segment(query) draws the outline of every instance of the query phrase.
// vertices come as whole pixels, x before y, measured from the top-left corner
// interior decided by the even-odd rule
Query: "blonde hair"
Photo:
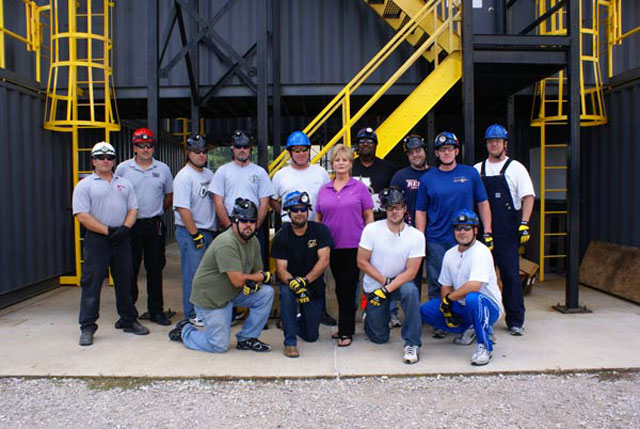
[[[343,144],[338,144],[334,146],[332,151],[330,160],[332,167],[335,160],[340,156],[345,156],[352,164],[354,160],[353,150],[349,147]]]

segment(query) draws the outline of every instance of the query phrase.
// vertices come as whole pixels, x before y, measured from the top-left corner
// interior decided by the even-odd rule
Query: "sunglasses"
[[[252,146],[244,145],[234,145],[232,146],[236,149],[250,149],[251,147]]]
[[[299,148],[293,148],[292,147],[291,152],[296,153],[305,153],[309,151],[309,147],[303,147]]]
[[[360,140],[356,143],[359,145],[372,145],[376,144],[376,142],[372,140],[368,139],[364,140]]]
[[[138,143],[134,145],[140,149],[150,149],[154,147],[154,145],[152,144],[144,144]]]
[[[308,207],[304,206],[300,207],[290,207],[289,210],[294,213],[298,213],[301,212],[303,213],[308,211]]]
[[[459,225],[454,227],[454,230],[458,232],[460,231],[464,231],[468,232],[472,230],[473,228],[472,226],[466,225]]]
[[[191,151],[196,155],[200,155],[208,153],[206,152],[208,151],[197,149]]]
[[[237,220],[241,223],[247,223],[254,224],[258,221],[255,219],[241,219],[243,218]]]
[[[113,155],[94,155],[93,158],[99,160],[106,160],[111,161],[115,160],[116,157]]]

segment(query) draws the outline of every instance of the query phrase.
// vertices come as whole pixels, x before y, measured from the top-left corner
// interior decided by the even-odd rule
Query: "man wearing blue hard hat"
[[[501,295],[499,290],[491,251],[483,244],[476,240],[479,222],[476,214],[470,210],[464,209],[456,212],[450,224],[457,244],[445,253],[439,278],[441,289],[440,297],[432,299],[421,306],[422,321],[444,331],[460,334],[453,342],[458,345],[469,345],[477,337],[477,348],[471,359],[472,365],[486,365],[492,357],[493,345],[491,337],[492,326],[504,311],[501,304]],[[464,334],[474,328],[474,336],[466,342]]]
[[[533,209],[535,193],[529,173],[521,163],[507,156],[508,140],[507,130],[501,125],[493,124],[487,128],[484,137],[488,154],[488,159],[475,165],[484,183],[488,195],[492,216],[492,229],[494,240],[493,256],[500,271],[503,286],[502,298],[506,314],[506,324],[511,335],[523,336],[525,311],[523,291],[519,277],[519,259],[518,246],[529,241],[529,222]]]

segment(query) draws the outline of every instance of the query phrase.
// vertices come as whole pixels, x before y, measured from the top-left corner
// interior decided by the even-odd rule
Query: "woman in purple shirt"
[[[336,284],[336,292],[339,309],[338,333],[333,336],[338,339],[338,346],[345,347],[351,344],[355,328],[356,292],[359,276],[356,259],[358,246],[362,231],[366,224],[373,222],[373,202],[366,186],[359,181],[352,178],[351,173],[353,162],[353,153],[351,149],[342,144],[334,146],[331,157],[331,162],[335,175],[335,179],[321,187],[318,194],[316,206],[316,220],[327,225],[333,237],[335,244],[330,256],[330,265]]]

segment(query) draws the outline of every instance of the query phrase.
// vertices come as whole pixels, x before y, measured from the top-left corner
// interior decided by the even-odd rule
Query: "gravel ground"
[[[196,428],[231,427],[270,428],[378,428],[409,427],[484,428],[637,428],[640,421],[640,372],[613,372],[592,374],[475,376],[397,378],[383,377],[344,379],[255,381],[116,379],[38,379],[0,378],[0,428]]]

